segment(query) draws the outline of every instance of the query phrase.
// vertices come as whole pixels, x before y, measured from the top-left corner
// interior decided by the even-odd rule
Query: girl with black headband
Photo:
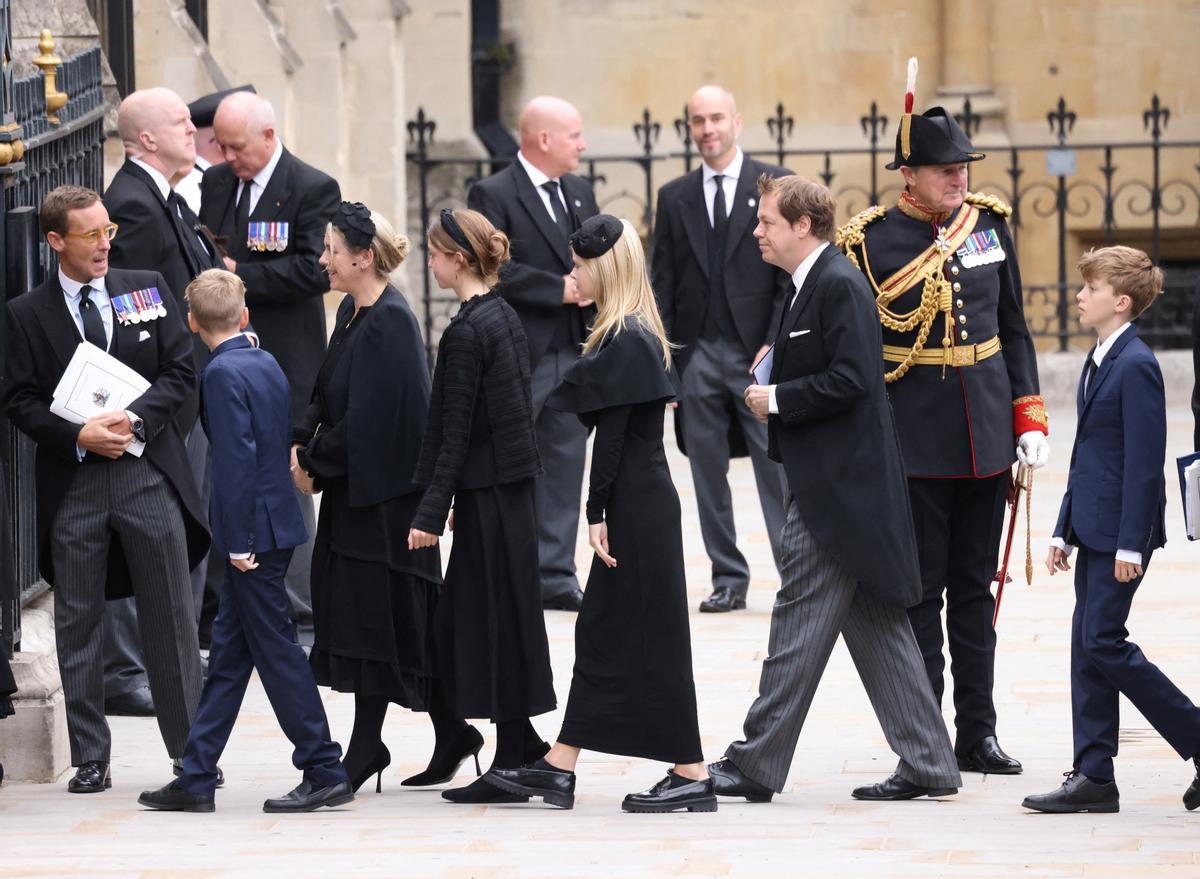
[[[453,290],[462,304],[441,337],[435,369],[430,412],[415,479],[427,488],[408,533],[411,548],[434,547],[447,525],[454,533],[436,625],[438,672],[453,711],[461,718],[490,718],[496,725],[496,751],[493,767],[516,767],[539,758],[549,749],[528,719],[556,707],[540,593],[534,479],[541,471],[534,433],[527,341],[519,319],[505,298],[505,264],[509,251],[508,238],[478,212],[445,210],[428,231],[429,266],[440,288]],[[479,779],[465,787],[442,792],[445,799],[463,803],[524,802],[528,797],[506,793]],[[472,735],[443,755],[447,763],[462,759],[468,746],[477,753],[482,740],[472,726]]]

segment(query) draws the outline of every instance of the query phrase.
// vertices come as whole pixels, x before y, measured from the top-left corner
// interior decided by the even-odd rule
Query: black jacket
[[[0,400],[11,422],[36,442],[37,527],[40,569],[48,583],[54,584],[49,536],[59,508],[80,465],[75,448],[80,427],[49,412],[54,390],[82,337],[67,306],[57,276],[8,303],[4,380]],[[196,377],[190,363],[190,342],[172,311],[177,307],[160,273],[109,269],[105,285],[110,297],[149,287],[158,287],[168,315],[153,321],[126,325],[113,320],[113,342],[108,352],[152,382],[151,387],[128,407],[144,421],[147,443],[141,464],[158,468],[177,493],[183,512],[191,568],[206,554],[209,544],[206,513],[200,502],[177,421],[179,409],[195,395]],[[113,540],[109,551],[108,597],[132,595],[130,577],[119,540]],[[97,460],[85,466],[106,466],[107,460]]]
[[[375,304],[354,319],[363,321],[349,351],[339,358],[327,382],[335,391],[324,399],[316,392],[300,423],[295,426],[294,440],[306,446],[299,454],[301,465],[319,478],[324,474],[345,475],[351,506],[371,506],[414,491],[413,472],[425,430],[430,398],[430,375],[417,320],[404,297],[390,284]],[[353,312],[354,300],[348,295],[338,308],[337,326],[344,326]]]
[[[679,370],[684,371],[692,348],[702,332],[709,305],[709,228],[701,167],[670,182],[659,189],[651,262],[651,279],[670,340],[683,347],[674,355]],[[791,288],[787,273],[765,262],[752,233],[757,223],[758,177],[764,173],[782,177],[792,172],[745,156],[729,213],[724,259],[726,294],[735,329],[748,359],[773,338],[785,292]]]
[[[584,328],[594,320],[595,308],[563,304],[563,276],[571,272],[574,264],[569,243],[549,214],[542,199],[519,160],[514,160],[509,167],[476,183],[468,193],[468,206],[482,213],[511,239],[511,283],[505,285],[503,294],[519,315],[528,339],[530,364],[534,367],[549,348],[561,323],[568,320],[572,325],[575,340],[581,342],[585,335]],[[559,178],[573,229],[599,211],[593,192],[586,181],[572,173]]]
[[[768,454],[783,464],[789,487],[805,523],[820,543],[879,600],[906,608],[920,601],[921,586],[908,493],[898,437],[884,386],[880,327],[873,297],[864,278],[832,244],[821,253],[789,311],[785,312],[775,343],[770,383],[775,385],[779,413],[768,418]]]
[[[342,198],[336,180],[301,161],[284,149],[274,172],[249,217],[249,222],[281,222],[289,224],[287,248],[281,252],[250,251],[245,236],[235,236],[235,212],[239,180],[225,163],[208,168],[201,183],[202,201],[200,220],[217,235],[229,238],[226,248],[247,288],[246,300],[263,348],[274,355],[290,381],[293,423],[299,421],[309,401],[326,346],[327,337],[323,296],[329,289],[328,277],[318,262],[323,249],[324,230]]]
[[[503,282],[490,292],[465,302],[442,334],[434,373],[429,415],[414,481],[427,488],[413,520],[413,527],[431,533],[442,534],[453,496],[458,490],[483,488],[532,478],[541,472],[534,430],[527,346],[518,316],[504,298]]]

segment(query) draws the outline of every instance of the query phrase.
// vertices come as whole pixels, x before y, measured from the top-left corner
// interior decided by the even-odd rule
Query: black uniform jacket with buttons
[[[906,469],[910,477],[988,477],[1009,469],[1015,460],[1013,401],[1039,393],[1035,350],[1024,318],[1021,283],[1015,248],[1005,219],[982,207],[974,231],[995,230],[1004,253],[1004,260],[967,268],[954,253],[944,263],[945,276],[959,288],[954,291],[953,340],[956,345],[985,343],[998,335],[1002,351],[974,365],[944,368],[940,365],[914,364],[905,375],[887,386],[900,435]],[[930,246],[935,236],[934,227],[893,207],[865,229],[865,252],[873,278],[879,285]],[[895,313],[907,313],[918,306],[923,285],[919,284],[896,298],[889,307]],[[945,330],[944,315],[940,312],[935,316],[924,351],[941,351]],[[918,332],[898,333],[883,328],[883,343],[910,350]],[[956,212],[944,225],[951,225]]]
[[[81,339],[56,274],[39,287],[9,302],[5,335],[5,375],[0,400],[10,421],[37,444],[35,463],[39,568],[49,584],[54,584],[50,544],[51,527],[74,476],[81,466],[108,466],[108,460],[88,452],[86,464],[77,458],[76,441],[81,427],[49,412],[53,393]],[[147,442],[141,461],[133,466],[153,466],[161,471],[178,496],[183,513],[190,566],[194,567],[209,549],[207,518],[196,488],[177,421],[179,409],[196,396],[196,376],[191,365],[191,342],[174,310],[179,306],[158,272],[110,269],[104,281],[109,298],[156,286],[168,315],[154,320],[123,324],[114,316],[110,354],[151,382],[151,387],[128,408],[142,419]],[[108,598],[132,595],[130,576],[119,540],[113,539],[108,552]]]
[[[770,381],[775,387],[779,413],[768,418],[768,455],[783,464],[789,487],[805,524],[822,546],[879,600],[906,608],[920,601],[921,585],[908,492],[896,429],[884,386],[880,327],[872,293],[864,277],[832,244],[819,255],[793,305],[785,311],[775,343]]]

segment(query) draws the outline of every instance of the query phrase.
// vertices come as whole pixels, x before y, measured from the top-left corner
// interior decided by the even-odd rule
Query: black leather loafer
[[[1112,813],[1119,812],[1119,791],[1115,782],[1097,783],[1076,770],[1064,773],[1066,781],[1056,790],[1046,794],[1027,796],[1022,803],[1023,808],[1041,812],[1058,814],[1085,812]]]
[[[573,808],[576,778],[575,773],[554,769],[538,769],[526,766],[515,768],[493,768],[483,776],[484,780],[503,791],[517,795],[541,798],[544,803],[564,809]]]
[[[282,797],[269,799],[264,802],[263,811],[267,813],[292,813],[309,812],[322,807],[336,807],[353,801],[355,797],[348,780],[331,786],[319,788],[314,787],[305,779],[294,789]]]
[[[1192,758],[1196,769],[1196,775],[1183,797],[1183,802],[1187,810],[1191,811],[1200,807],[1200,754]]]
[[[709,613],[723,613],[746,608],[746,597],[745,592],[727,588],[716,588],[710,596],[702,601],[699,607],[700,612]]]
[[[174,776],[178,778],[183,775],[183,770],[181,758],[174,758],[172,762],[172,771]],[[225,782],[223,771],[219,765],[217,768],[217,777],[215,787],[220,788],[224,786]]]
[[[546,610],[556,610],[572,612],[579,612],[582,606],[583,598],[583,592],[578,588],[569,592],[563,593],[543,600],[542,607]]]
[[[880,801],[896,801],[927,797],[934,798],[955,795],[958,791],[957,787],[933,788],[918,786],[894,774],[882,782],[856,788],[851,792],[854,799]]]
[[[686,809],[689,812],[717,812],[718,804],[712,779],[694,780],[679,785],[678,781],[688,781],[676,775],[672,770],[668,770],[667,776],[645,792],[630,794],[625,797],[622,806],[623,811],[637,813],[667,813]]]
[[[750,802],[770,802],[775,794],[773,790],[745,776],[730,759],[726,758],[708,765],[708,769],[716,794],[720,796],[743,797]]]
[[[213,795],[196,794],[184,790],[178,781],[174,781],[157,790],[143,792],[138,799],[138,803],[147,808],[156,810],[207,813],[215,811],[215,804]]]
[[[1004,752],[998,743],[996,736],[990,735],[977,742],[966,752],[957,756],[959,770],[989,774],[1013,775],[1022,773],[1023,768],[1021,763]]]
[[[85,794],[102,792],[112,787],[109,762],[89,761],[80,765],[68,783],[68,792]]]
[[[441,795],[443,799],[456,804],[488,805],[526,803],[530,800],[528,796],[509,793],[491,784],[481,777],[462,787],[442,791]]]
[[[157,715],[151,692],[148,687],[141,687],[130,692],[104,699],[104,714],[111,716],[132,716],[151,717]]]

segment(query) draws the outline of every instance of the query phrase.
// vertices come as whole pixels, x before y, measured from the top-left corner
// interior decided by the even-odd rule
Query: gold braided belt
[[[970,345],[956,345],[948,349],[948,355],[939,349],[913,351],[911,347],[882,345],[884,362],[901,363],[909,362],[915,365],[922,365],[964,367],[974,365],[1000,352],[1001,344],[998,336],[984,342]]]

